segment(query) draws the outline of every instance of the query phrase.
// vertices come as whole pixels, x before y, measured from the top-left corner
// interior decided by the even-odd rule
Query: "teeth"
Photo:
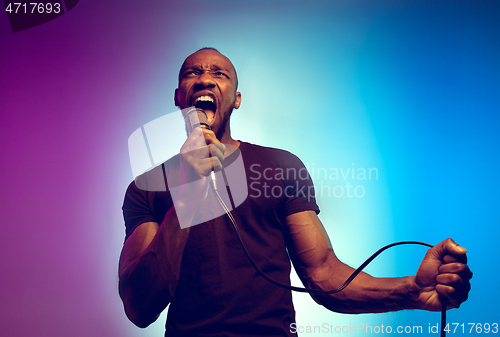
[[[214,103],[214,101],[212,97],[208,96],[201,96],[197,98],[196,97],[194,104],[195,104],[200,101],[208,101]]]

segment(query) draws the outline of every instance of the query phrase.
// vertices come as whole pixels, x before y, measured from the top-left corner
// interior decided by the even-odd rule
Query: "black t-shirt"
[[[183,255],[180,275],[174,298],[169,307],[165,336],[292,336],[289,325],[296,321],[290,291],[271,284],[254,269],[244,252],[226,214],[192,227]],[[233,214],[245,245],[256,264],[272,279],[289,285],[291,265],[287,254],[285,240],[285,217],[306,210],[320,211],[315,201],[312,182],[302,162],[294,155],[285,151],[241,142],[239,149],[225,159],[224,165],[231,173],[230,167],[238,167],[238,161],[243,161],[246,178],[241,174],[227,173],[223,180],[228,184],[230,194],[239,194],[235,197]],[[173,203],[169,193],[159,188],[155,191],[146,191],[140,188],[147,184],[143,175],[128,187],[123,207],[127,238],[137,226],[145,222],[156,222],[160,224]],[[149,185],[153,180],[159,181],[169,173],[164,167],[159,166],[154,174],[150,171]],[[242,184],[246,186],[247,198],[241,198]],[[218,182],[220,190],[223,183]],[[151,178],[152,173],[157,178]]]

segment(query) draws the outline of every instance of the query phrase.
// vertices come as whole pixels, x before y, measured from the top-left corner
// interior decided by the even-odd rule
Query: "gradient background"
[[[379,247],[397,240],[420,240],[434,244],[450,236],[469,250],[469,261],[474,273],[470,298],[460,309],[448,312],[449,323],[498,323],[498,293],[499,184],[499,148],[500,8],[499,1],[252,1],[183,1],[175,4],[157,1],[82,0],[70,13],[48,23],[13,35],[6,14],[0,14],[0,144],[1,148],[0,333],[4,336],[163,336],[164,316],[146,330],[138,329],[126,319],[117,292],[117,263],[124,236],[121,208],[124,192],[132,177],[126,139],[138,127],[175,110],[173,99],[178,70],[185,56],[203,46],[215,46],[232,60],[239,74],[242,107],[233,114],[233,137],[254,143],[283,148],[297,154],[309,168],[378,168],[379,178],[368,181],[347,178],[336,181],[315,179],[317,184],[364,186],[364,198],[325,196],[319,198],[322,219],[340,258],[355,267]],[[425,330],[439,321],[439,313],[413,311],[372,315],[344,315],[332,313],[314,303],[306,294],[295,296],[298,325],[366,323],[372,325],[422,325]],[[414,274],[425,247],[395,247],[367,267],[374,276],[401,276]]]

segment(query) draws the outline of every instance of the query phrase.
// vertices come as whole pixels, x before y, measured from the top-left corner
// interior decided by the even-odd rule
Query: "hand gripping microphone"
[[[185,117],[186,128],[189,135],[197,127],[202,127],[200,128],[211,130],[209,123],[208,118],[206,114],[203,109],[192,107],[186,112]],[[214,190],[217,191],[216,179],[213,164],[212,169],[210,174],[210,178],[211,184]]]

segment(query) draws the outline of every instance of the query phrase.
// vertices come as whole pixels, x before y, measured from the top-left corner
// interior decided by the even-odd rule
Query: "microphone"
[[[194,128],[199,127],[206,129],[211,130],[206,113],[202,109],[193,107],[186,112],[185,119],[186,127],[189,135],[193,130]]]
[[[192,107],[187,112],[185,116],[186,129],[189,135],[196,127],[202,127],[200,128],[211,130],[207,116],[203,109]],[[213,166],[212,165],[212,169],[210,173],[210,179],[212,187],[217,192],[216,178]]]

